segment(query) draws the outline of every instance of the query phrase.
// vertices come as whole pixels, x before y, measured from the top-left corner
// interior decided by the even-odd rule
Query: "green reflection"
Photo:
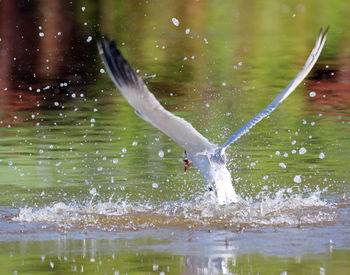
[[[54,0],[31,3],[24,10],[16,6],[24,1],[10,1],[0,7],[2,22],[0,48],[13,50],[8,55],[0,54],[0,204],[5,212],[9,209],[17,211],[23,206],[38,207],[58,202],[82,204],[122,200],[137,201],[153,204],[166,201],[192,201],[201,196],[206,187],[201,177],[192,169],[183,175],[182,149],[160,132],[136,116],[133,110],[115,88],[107,75],[100,73],[102,65],[95,46],[96,33],[108,33],[117,43],[124,55],[146,81],[151,90],[167,109],[184,118],[212,141],[219,144],[270,102],[292,79],[310,51],[320,27],[331,26],[330,33],[320,60],[306,82],[267,119],[261,122],[227,151],[236,191],[243,197],[253,198],[262,191],[270,198],[281,189],[289,190],[292,194],[307,193],[326,188],[322,196],[337,203],[336,207],[348,208],[350,148],[349,141],[349,66],[350,8],[346,1],[311,0],[307,1],[148,1],[64,1]],[[143,240],[113,244],[106,249],[89,250],[84,254],[82,241],[67,239],[67,246],[60,242],[39,242],[14,241],[0,244],[1,263],[5,273],[33,274],[53,272],[65,274],[74,270],[94,273],[161,273],[180,274],[201,269],[203,260],[187,262],[188,255],[173,252],[169,245],[167,253],[137,248],[146,245]],[[320,274],[324,268],[326,274],[348,274],[349,250],[335,250],[328,254],[282,257],[270,256],[268,253],[224,256],[229,272],[241,274],[254,273]],[[335,223],[340,226],[348,226],[342,215]],[[176,28],[171,20],[175,16],[181,24]],[[296,175],[301,175],[302,183],[293,182]],[[317,90],[316,99],[309,96],[311,90]],[[38,35],[39,26],[43,27],[44,37]],[[308,150],[305,154],[298,154],[301,148]],[[102,246],[104,241],[90,240]],[[61,31],[62,39],[53,38]],[[114,244],[124,249],[113,250]],[[158,156],[162,149],[164,158]]]
[[[148,239],[144,239],[129,241],[111,241],[99,240],[96,248],[96,240],[87,240],[69,240],[34,242],[13,242],[9,245],[5,243],[1,243],[2,251],[7,253],[0,253],[0,263],[5,264],[6,268],[2,270],[3,274],[45,274],[49,273],[62,274],[73,274],[77,273],[92,274],[160,274],[182,274],[185,268],[185,257],[162,252],[158,252],[147,250],[136,250],[138,245],[146,245],[154,241]],[[101,247],[105,250],[95,250]]]
[[[166,242],[145,238],[114,241],[110,240],[77,240],[63,239],[55,241],[27,241],[6,243],[0,243],[0,262],[3,267],[2,274],[45,274],[49,273],[62,274],[73,274],[77,273],[92,274],[200,274],[206,273],[215,274],[346,274],[350,267],[348,260],[350,254],[349,250],[334,250],[329,253],[288,256],[275,256],[258,254],[224,255],[199,256],[191,255],[184,256],[166,252],[159,252],[149,249],[141,248],[153,245],[166,244]]]
[[[346,7],[341,1],[336,1],[331,8],[321,9],[325,2],[317,2],[318,18],[323,18],[311,23],[307,21],[316,5],[313,1],[296,4],[292,1],[257,3],[248,7],[246,2],[228,2],[223,5],[212,2],[177,3],[170,5],[165,1],[138,2],[104,1],[77,1],[68,8],[76,15],[72,24],[81,28],[76,40],[86,41],[86,36],[95,31],[99,21],[102,32],[107,32],[116,40],[127,59],[144,74],[156,74],[155,78],[146,79],[151,89],[168,109],[190,121],[201,132],[211,140],[219,144],[266,105],[288,83],[305,59],[320,26],[331,25],[331,33],[318,66],[321,70],[325,63],[336,64],[342,39],[347,33],[342,27],[348,18],[333,15],[345,13]],[[98,72],[102,65],[95,49],[85,67],[94,68],[89,80],[69,89],[76,97],[57,97],[48,109],[19,110],[13,114],[18,118],[13,120],[4,116],[1,130],[1,185],[14,187],[4,189],[0,200],[4,206],[14,202],[19,204],[36,203],[40,204],[63,199],[84,201],[90,189],[98,187],[101,200],[107,200],[114,191],[116,197],[128,196],[133,200],[147,200],[164,201],[182,198],[189,199],[206,187],[192,169],[187,175],[182,175],[182,150],[166,137],[136,116],[131,108],[115,89],[107,76]],[[295,186],[293,176],[301,174],[303,181],[300,191],[328,187],[340,194],[345,187],[342,182],[348,173],[348,168],[342,164],[347,162],[350,150],[347,141],[347,109],[338,111],[336,106],[310,104],[307,87],[301,87],[291,98],[232,147],[229,156],[233,176],[238,180],[237,191],[245,195],[256,195],[264,185],[273,190]],[[161,192],[152,192],[152,183],[158,183]],[[171,17],[179,18],[179,28],[173,25]],[[301,147],[308,149],[305,155],[297,154]],[[160,150],[166,153],[163,159],[157,155]],[[84,49],[78,49],[76,54],[84,55]],[[281,169],[280,163],[286,164],[287,169]],[[321,153],[325,154],[325,159],[318,158]]]
[[[350,266],[347,260],[350,254],[348,250],[336,250],[329,254],[304,255],[302,256],[287,257],[269,256],[258,254],[240,255],[236,257],[234,262],[231,262],[230,269],[233,274],[311,274],[344,274],[349,271]]]

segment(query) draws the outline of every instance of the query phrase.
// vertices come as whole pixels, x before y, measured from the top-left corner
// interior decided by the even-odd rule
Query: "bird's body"
[[[189,123],[183,119],[174,115],[166,110],[149,90],[124,58],[116,47],[114,41],[110,42],[107,37],[100,40],[98,44],[99,51],[109,74],[111,78],[128,102],[135,110],[136,114],[141,118],[148,122],[171,138],[185,150],[188,158],[201,173],[205,181],[215,193],[218,204],[226,204],[238,202],[239,198],[233,188],[231,175],[226,166],[226,160],[225,149],[239,138],[263,118],[270,114],[285,98],[287,98],[306,76],[312,68],[317,60],[324,45],[328,29],[323,33],[321,32],[311,53],[304,66],[290,84],[277,96],[275,100],[228,139],[222,146],[218,146],[210,142],[202,135]]]
[[[214,191],[216,195],[216,198],[219,204],[227,204],[231,203],[238,202],[238,197],[233,187],[231,175],[226,165],[226,156],[221,154],[218,160],[216,153],[219,148],[214,145],[212,150],[194,154],[187,153],[188,158],[192,161],[195,167],[199,170],[205,181],[209,186],[210,190]]]

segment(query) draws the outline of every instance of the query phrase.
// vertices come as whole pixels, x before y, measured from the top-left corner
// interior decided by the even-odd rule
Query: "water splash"
[[[333,204],[321,199],[321,192],[315,192],[308,195],[296,194],[288,196],[286,190],[281,189],[273,196],[267,196],[263,194],[255,198],[242,199],[237,203],[225,205],[218,205],[211,192],[194,202],[182,201],[177,201],[160,203],[130,202],[120,199],[115,202],[111,202],[81,205],[77,203],[68,204],[61,202],[39,208],[25,207],[20,210],[18,215],[12,217],[12,221],[23,222],[36,222],[51,223],[68,228],[96,228],[107,231],[138,230],[150,228],[175,227],[191,228],[196,227],[211,227],[238,230],[242,228],[265,226],[296,226],[327,223],[334,222],[336,217],[336,208]]]
[[[213,173],[213,179],[215,186],[216,196],[212,197],[211,201],[215,201],[221,205],[233,203],[237,203],[240,199],[233,188],[231,175],[230,173],[225,166],[219,165],[215,165],[215,163],[212,163],[212,166],[214,166]]]

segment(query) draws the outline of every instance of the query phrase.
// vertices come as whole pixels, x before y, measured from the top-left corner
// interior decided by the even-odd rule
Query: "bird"
[[[100,36],[97,40],[97,47],[105,67],[111,79],[130,105],[134,108],[137,116],[149,123],[172,139],[185,150],[186,157],[185,161],[186,165],[185,169],[186,171],[191,162],[200,172],[219,205],[226,205],[240,202],[240,198],[233,187],[231,174],[228,169],[226,163],[226,155],[225,150],[266,116],[270,115],[271,112],[290,95],[309,73],[318,59],[325,43],[329,28],[328,26],[325,31],[321,28],[314,47],[311,52],[304,65],[291,82],[286,87],[269,105],[250,120],[231,136],[220,146],[211,142],[194,128],[191,124],[182,118],[171,113],[164,108],[123,56],[117,47],[115,41],[109,39],[108,35]]]

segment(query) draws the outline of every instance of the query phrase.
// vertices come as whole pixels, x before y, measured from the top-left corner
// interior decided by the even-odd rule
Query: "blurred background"
[[[349,138],[350,110],[350,4],[342,0],[277,1],[161,0],[73,0],[0,0],[0,234],[0,260],[9,266],[8,271],[14,273],[25,260],[28,273],[36,265],[45,264],[44,272],[58,266],[66,271],[75,269],[57,256],[66,255],[70,262],[75,256],[90,273],[96,273],[95,256],[99,254],[101,261],[113,263],[116,252],[120,271],[127,272],[132,265],[135,271],[194,274],[215,273],[276,271],[280,274],[289,269],[296,274],[326,273],[345,274],[348,267],[349,247],[349,192],[350,150]],[[330,31],[322,53],[310,75],[281,106],[228,149],[228,162],[236,190],[246,204],[228,213],[219,208],[208,221],[202,219],[204,213],[194,203],[203,197],[207,187],[194,168],[184,173],[183,150],[167,137],[137,116],[110,80],[100,59],[96,45],[98,37],[106,34],[115,41],[122,53],[166,109],[184,118],[212,142],[220,144],[272,101],[297,74],[312,49],[321,27],[325,29],[329,25]],[[105,217],[101,204],[108,203],[140,203],[139,209],[132,205],[126,210],[125,223]],[[159,227],[163,229],[173,222],[181,229],[174,235],[151,229],[149,234],[122,235],[122,240],[102,232]],[[81,207],[92,217],[81,216],[77,222],[61,213],[73,212]],[[86,242],[82,235],[68,235],[72,224],[92,239]],[[110,264],[98,265],[99,271],[114,270]],[[192,227],[200,227],[204,224],[211,228],[193,233]],[[158,214],[158,205],[165,202],[164,210],[166,215]],[[204,247],[210,247],[211,254],[198,254]],[[241,237],[245,227],[250,228],[247,238]],[[149,216],[139,216],[139,211],[152,212]],[[287,255],[284,259],[273,256],[280,254]],[[337,241],[337,250],[333,250],[333,241]],[[254,202],[266,203],[255,208]],[[70,236],[62,241],[62,233]],[[179,215],[185,219],[170,219]],[[24,220],[14,221],[19,216]],[[298,198],[289,202],[290,197]]]
[[[189,196],[188,189],[202,191],[201,177],[182,175],[182,150],[165,136],[137,117],[116,89],[104,71],[96,47],[96,36],[106,34],[115,39],[122,52],[166,108],[185,118],[213,142],[220,144],[248,120],[264,107],[283,89],[299,70],[312,48],[320,28],[331,25],[329,37],[319,61],[306,81],[291,98],[268,119],[264,121],[230,149],[231,168],[235,178],[242,183],[236,187],[240,191],[259,192],[266,177],[280,183],[281,173],[287,177],[281,181],[293,184],[294,175],[319,176],[313,169],[332,174],[333,181],[348,177],[349,146],[347,141],[349,129],[349,42],[348,19],[349,5],[343,1],[311,1],[179,1],[0,1],[0,105],[0,169],[3,176],[0,182],[6,195],[0,196],[0,201],[6,205],[14,201],[13,188],[31,187],[41,194],[43,186],[53,188],[55,195],[58,186],[64,188],[63,193],[74,192],[100,184],[101,188],[121,188],[120,193],[132,183],[138,185],[142,194],[149,194],[153,182],[164,183],[164,189],[172,185],[175,193],[180,194],[185,181],[191,186],[184,189],[184,196]],[[161,200],[176,199],[173,192],[165,192]],[[307,149],[308,153],[303,155],[290,153],[301,148]],[[322,174],[316,184],[322,184],[324,178]],[[139,194],[131,186],[132,197]],[[328,157],[323,160],[318,159],[321,153]],[[282,161],[288,169],[279,169]]]

